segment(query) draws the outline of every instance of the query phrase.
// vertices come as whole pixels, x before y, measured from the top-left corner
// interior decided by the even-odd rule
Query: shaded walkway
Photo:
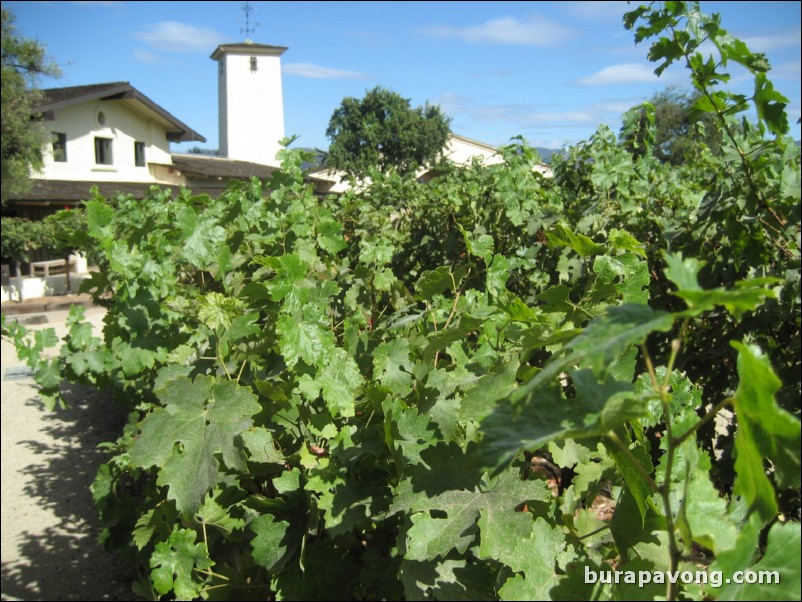
[[[72,406],[69,410],[48,413],[37,398],[33,379],[2,382],[2,480],[0,508],[2,512],[2,584],[0,591],[3,600],[135,600],[130,584],[131,576],[125,564],[99,547],[96,542],[101,531],[90,489],[98,467],[107,457],[96,447],[98,443],[115,439],[120,433],[126,418],[124,413],[101,394],[91,389],[73,388],[66,393]],[[11,345],[3,340],[3,375],[11,367],[19,365]]]

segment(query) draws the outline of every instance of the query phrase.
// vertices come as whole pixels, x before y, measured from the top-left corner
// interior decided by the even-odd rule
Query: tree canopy
[[[362,100],[348,96],[333,113],[326,134],[331,140],[328,165],[356,176],[364,175],[373,167],[385,172],[392,168],[401,173],[409,173],[424,165],[436,162],[448,140],[450,119],[444,115],[438,106],[427,103],[420,107],[412,108],[409,101],[393,91],[379,86],[368,91]]]
[[[654,156],[662,162],[678,165],[687,162],[704,145],[715,151],[721,146],[720,133],[714,125],[712,115],[694,108],[701,94],[695,91],[689,92],[673,86],[655,94],[650,100],[634,108],[625,114],[621,135],[623,141],[636,156],[640,156],[644,151],[645,146],[651,147]]]
[[[2,194],[3,201],[9,193],[24,189],[28,180],[30,169],[42,168],[42,145],[46,143],[48,134],[38,121],[31,119],[36,106],[41,97],[36,87],[38,75],[56,76],[59,72],[58,67],[47,59],[44,48],[37,42],[20,37],[14,23],[14,16],[9,10],[2,9]]]

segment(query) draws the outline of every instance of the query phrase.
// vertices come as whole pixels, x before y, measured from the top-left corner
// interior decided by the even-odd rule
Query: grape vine
[[[303,151],[283,150],[283,169],[266,182],[232,183],[220,199],[154,190],[147,200],[96,197],[85,204],[86,226],[72,241],[94,251],[100,268],[85,285],[108,310],[101,339],[93,335],[76,307],[58,357],[42,355],[56,338],[3,320],[3,331],[35,370],[43,398],[56,405],[63,378],[111,389],[132,416],[91,488],[105,528],[104,543],[125,553],[141,572],[134,590],[147,599],[623,599],[799,599],[800,358],[800,155],[788,133],[784,99],[767,80],[768,64],[691,3],[667,2],[639,8],[624,16],[639,41],[655,37],[649,55],[660,71],[676,60],[686,64],[701,95],[698,110],[713,112],[724,134],[721,153],[704,150],[696,163],[677,166],[660,163],[646,147],[635,155],[607,128],[553,160],[553,179],[534,171],[537,155],[521,139],[503,150],[504,164],[456,169],[425,184],[390,173],[340,197],[317,198],[302,174]],[[612,569],[668,575],[765,570],[780,572],[781,584],[691,583],[671,578],[640,586],[628,580],[587,580]],[[756,80],[750,99],[721,90],[729,61],[744,66]],[[724,407],[734,412],[737,428],[723,436],[711,427]],[[713,41],[721,60],[705,59],[698,48]],[[736,118],[751,105],[758,121]],[[593,509],[601,501],[613,510],[606,517]]]

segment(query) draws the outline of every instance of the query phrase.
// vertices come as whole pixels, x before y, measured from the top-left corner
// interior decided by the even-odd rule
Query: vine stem
[[[673,433],[673,424],[670,400],[670,382],[674,367],[685,336],[690,319],[686,317],[683,322],[678,336],[672,340],[671,351],[663,383],[659,390],[663,414],[663,420],[666,425],[666,431],[669,443],[668,448],[664,481],[658,490],[663,502],[669,539],[669,570],[673,572],[677,570],[681,553],[677,542],[675,525],[670,496],[671,477],[673,472],[673,466],[677,447]],[[668,579],[667,590],[667,600],[676,600],[677,590],[677,584]]]
[[[590,537],[611,528],[609,524],[605,524],[605,525],[594,530],[586,534],[579,537],[578,536],[578,540],[582,540]]]
[[[442,329],[446,331],[456,314],[458,303],[462,293],[462,288],[458,288],[454,276],[453,271],[449,271],[449,274],[452,281],[452,289],[455,296],[451,311]],[[435,353],[434,360],[434,366],[437,367],[440,352],[439,350]],[[435,331],[437,331],[436,317],[433,317]]]
[[[641,464],[624,443],[614,431],[609,431],[606,436],[610,439],[621,452],[626,456],[636,469],[640,475],[647,483],[652,490],[658,493],[660,489],[649,473],[645,470]]]
[[[685,58],[686,66],[692,73],[694,79],[713,108],[716,116],[722,128],[737,152],[749,187],[755,197],[759,202],[781,227],[785,226],[787,221],[773,209],[758,187],[754,175],[752,166],[748,160],[747,155],[736,141],[735,136],[726,120],[725,111],[721,110],[713,98],[708,86],[691,65],[690,54],[687,48],[678,38],[674,26],[669,27],[674,40]],[[787,249],[788,241],[783,232],[769,224],[764,218],[760,216],[759,220],[766,228],[775,232],[785,245],[779,244],[769,233],[768,235],[777,249],[790,259],[794,255]],[[708,35],[703,41],[709,39]]]
[[[674,338],[671,345],[671,352],[665,377],[662,384],[658,383],[657,377],[651,357],[645,344],[640,346],[652,383],[660,398],[663,418],[666,429],[668,444],[664,481],[660,486],[654,485],[654,490],[660,495],[663,505],[669,542],[669,572],[675,572],[678,566],[680,554],[675,532],[675,526],[670,497],[670,486],[675,450],[669,392],[671,373],[681,346],[681,338]],[[668,580],[667,586],[666,599],[672,601],[676,599],[677,591],[676,584]],[[684,335],[688,321],[686,317],[680,330],[680,336]]]
[[[227,376],[228,380],[233,380],[233,379],[226,365],[221,352],[220,347],[219,340],[217,343],[217,359],[221,364]]]
[[[236,383],[239,384],[241,378],[245,367],[247,363],[247,359],[244,359],[241,366],[237,376]]]

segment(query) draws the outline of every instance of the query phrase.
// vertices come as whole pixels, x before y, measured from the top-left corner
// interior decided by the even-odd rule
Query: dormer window
[[[251,56],[250,59],[250,71],[252,72],[256,72],[257,70],[257,57],[255,56]]]

